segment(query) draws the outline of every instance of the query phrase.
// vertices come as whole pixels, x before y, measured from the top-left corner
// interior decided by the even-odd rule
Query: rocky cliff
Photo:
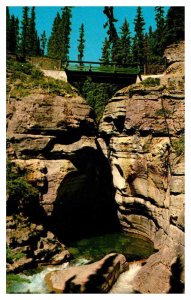
[[[29,199],[27,203],[20,203],[21,208],[17,208],[13,200],[8,193],[7,246],[17,252],[22,252],[34,262],[60,262],[64,260],[62,253],[65,249],[62,243],[66,240],[85,235],[111,230],[116,227],[117,221],[114,199],[114,192],[111,173],[109,164],[95,138],[97,130],[92,110],[73,87],[66,83],[47,77],[27,63],[18,63],[12,59],[8,61],[7,82],[8,88],[7,107],[7,157],[18,174],[22,174],[28,183],[38,191],[38,199]],[[15,221],[14,214],[19,214],[19,222]],[[52,252],[52,256],[60,254],[60,259],[51,256]],[[32,227],[27,223],[31,221],[33,223]],[[68,251],[64,257],[68,260]],[[49,251],[48,247],[52,247],[53,251]],[[41,243],[43,236],[46,241]],[[45,254],[35,256],[40,252]],[[30,239],[34,234],[36,238]],[[30,247],[24,249],[26,245]],[[10,271],[13,268],[9,266]]]
[[[167,49],[166,55],[170,64],[164,76],[159,79],[149,78],[140,83],[121,90],[110,100],[106,107],[100,126],[99,132],[106,144],[104,150],[111,164],[115,191],[115,199],[118,206],[118,216],[123,231],[142,234],[153,241],[160,254],[154,254],[138,275],[135,281],[135,289],[142,293],[169,292],[170,288],[171,267],[179,259],[182,264],[184,249],[184,138],[184,69],[181,60],[184,44]],[[161,286],[155,287],[160,275],[162,277]],[[179,51],[170,55],[174,48]]]
[[[19,78],[13,79],[13,73],[8,72],[8,82],[10,89],[8,93],[7,116],[7,149],[8,157],[20,172],[24,172],[26,179],[39,191],[38,204],[33,212],[34,204],[30,210],[30,216],[41,215],[42,219],[33,219],[33,228],[38,232],[34,249],[27,252],[29,258],[44,251],[49,247],[46,241],[54,240],[55,246],[69,238],[116,229],[119,225],[123,231],[141,234],[153,241],[158,252],[150,257],[145,265],[137,275],[134,286],[135,290],[141,293],[167,293],[182,288],[183,275],[182,271],[184,248],[184,90],[184,73],[183,58],[178,54],[183,52],[183,44],[167,49],[166,55],[168,59],[169,66],[164,77],[147,79],[139,84],[132,85],[119,91],[109,101],[105,108],[104,114],[98,130],[95,124],[92,110],[74,89],[68,86],[63,87],[60,81],[53,81],[49,78],[41,77],[40,81],[30,82],[23,84]],[[9,241],[14,234],[15,225],[9,215],[7,231],[8,245],[14,248],[20,247],[17,239]],[[60,245],[53,254],[63,253],[65,249]],[[44,244],[40,242],[41,234],[45,239]],[[47,255],[46,261],[50,262],[52,258]],[[28,226],[26,231],[30,233],[32,229]],[[180,49],[172,55],[173,49]],[[156,288],[160,277],[161,283]],[[28,243],[23,241],[22,246]]]

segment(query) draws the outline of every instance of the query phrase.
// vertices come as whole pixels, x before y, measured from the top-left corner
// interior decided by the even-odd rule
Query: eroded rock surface
[[[48,273],[45,277],[45,281],[51,291],[58,293],[107,293],[115,282],[121,273],[127,269],[127,264],[125,256],[121,254],[113,253],[108,255],[107,255],[102,259],[94,263],[86,265],[73,267],[69,267],[68,269],[55,271]]]
[[[151,256],[146,264],[142,267],[135,280],[135,289],[141,293],[169,293],[177,285],[174,276],[178,269],[180,274],[179,283],[183,281],[182,271],[184,248],[184,93],[184,67],[182,51],[184,44],[168,48],[166,54],[169,66],[159,83],[139,83],[118,91],[106,106],[104,114],[99,127],[99,137],[95,127],[92,110],[78,94],[55,95],[47,92],[31,91],[30,95],[19,98],[8,97],[7,122],[7,149],[8,157],[19,169],[24,171],[27,180],[39,190],[38,213],[43,213],[44,225],[59,229],[56,233],[62,239],[66,234],[73,235],[86,231],[95,232],[99,228],[102,232],[117,223],[115,212],[117,210],[119,222],[123,231],[141,234],[152,240],[159,252]],[[37,223],[35,229],[38,237],[35,241],[35,249],[28,251],[36,256],[36,260],[43,261],[43,256],[50,260],[48,248],[55,254],[55,261],[63,261],[65,248],[61,247],[59,251],[54,251],[54,247],[59,248],[55,236],[46,227],[39,231]],[[30,245],[29,241],[32,229],[27,229],[28,233],[21,238],[18,232],[18,238],[14,241],[11,230],[17,230],[12,219],[8,220],[8,242],[13,248],[22,250],[27,253],[28,249],[20,249],[26,245]],[[75,286],[83,279],[77,276],[78,280]],[[26,265],[31,262],[27,255]],[[117,207],[111,202],[114,197]],[[64,290],[63,282],[59,291]],[[49,240],[54,241],[50,246]],[[66,278],[71,280],[72,275]],[[172,54],[174,48],[176,53]]]
[[[175,46],[177,53],[168,60],[176,64],[171,64],[159,82],[155,83],[146,81],[123,89],[117,92],[107,105],[100,126],[100,135],[108,144],[102,149],[109,160],[112,168],[113,181],[115,189],[115,198],[118,205],[118,216],[123,231],[139,233],[149,238],[154,242],[155,248],[161,250],[161,261],[168,251],[173,251],[175,260],[179,258],[183,260],[184,250],[184,133],[184,90],[183,55],[178,55],[184,45],[182,43],[179,47]],[[142,268],[135,285],[140,293],[152,293],[157,281],[161,279],[161,285],[156,288],[157,293],[170,291],[170,281],[171,271],[167,270],[171,266],[161,266],[157,254],[152,258],[159,267],[151,269],[147,264]],[[143,287],[145,282],[141,278],[143,273],[148,286]],[[160,272],[164,273],[164,278],[160,279]],[[168,50],[168,57],[170,57],[171,46]],[[167,252],[162,250],[164,246],[168,248]],[[151,272],[146,273],[147,267]],[[156,274],[152,279],[152,272]]]

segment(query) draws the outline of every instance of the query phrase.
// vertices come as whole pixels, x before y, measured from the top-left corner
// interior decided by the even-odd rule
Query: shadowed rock
[[[117,279],[120,274],[127,269],[127,263],[124,255],[115,253],[113,253],[106,256],[102,259],[94,263],[87,265],[80,266],[70,267],[68,269],[50,272],[45,277],[45,281],[48,286],[50,290],[56,293],[107,293],[111,287]]]

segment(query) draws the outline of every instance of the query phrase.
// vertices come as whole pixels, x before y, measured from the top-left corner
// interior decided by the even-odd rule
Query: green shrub
[[[43,78],[44,76],[43,72],[38,69],[34,68],[33,67],[31,74],[31,78],[36,79],[38,80]]]
[[[24,253],[20,251],[21,252],[15,252],[17,253],[13,252],[7,245],[6,250],[6,257],[7,263],[12,263],[18,260],[23,257],[25,257],[25,254]]]
[[[158,110],[156,110],[155,115],[159,117],[168,117],[170,115],[171,111],[167,109],[163,108],[162,108]]]
[[[29,204],[32,200],[37,198],[38,196],[38,190],[29,183],[28,183],[26,178],[24,174],[23,173],[19,174],[14,165],[9,160],[7,163],[7,193],[8,197],[7,204],[7,213],[9,214],[21,212],[21,211],[24,212]]]
[[[184,153],[184,146],[185,148],[184,141],[184,136],[180,137],[172,142],[172,147],[174,148],[175,152],[177,155],[178,156],[179,156]]]
[[[11,97],[17,98],[21,98],[26,96],[30,94],[32,90],[36,89],[45,91],[50,94],[63,96],[67,93],[74,95],[74,90],[69,83],[49,77],[45,77],[42,71],[34,66],[27,62],[19,62],[13,59],[9,59],[7,62],[7,70],[11,73],[10,80],[7,87],[7,90],[10,91],[9,84],[14,84],[14,88],[11,93]]]
[[[149,77],[140,83],[145,86],[153,86],[151,87],[155,86],[159,86],[160,84],[160,78],[155,78]]]

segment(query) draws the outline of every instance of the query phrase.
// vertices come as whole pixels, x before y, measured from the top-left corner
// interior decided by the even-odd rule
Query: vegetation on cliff
[[[19,171],[12,162],[8,161],[7,164],[7,214],[10,215],[14,213],[27,212],[25,211],[30,209],[30,202],[34,201],[38,196],[38,190],[27,181],[26,176],[23,172]]]
[[[74,89],[70,84],[61,80],[50,78],[52,77],[44,77],[43,72],[28,62],[20,62],[13,58],[8,58],[7,63],[7,71],[8,75],[7,86],[8,98],[20,98],[28,95],[31,93],[38,93],[42,92],[47,93],[53,95],[57,95],[64,96],[68,94],[72,95],[76,93]]]

